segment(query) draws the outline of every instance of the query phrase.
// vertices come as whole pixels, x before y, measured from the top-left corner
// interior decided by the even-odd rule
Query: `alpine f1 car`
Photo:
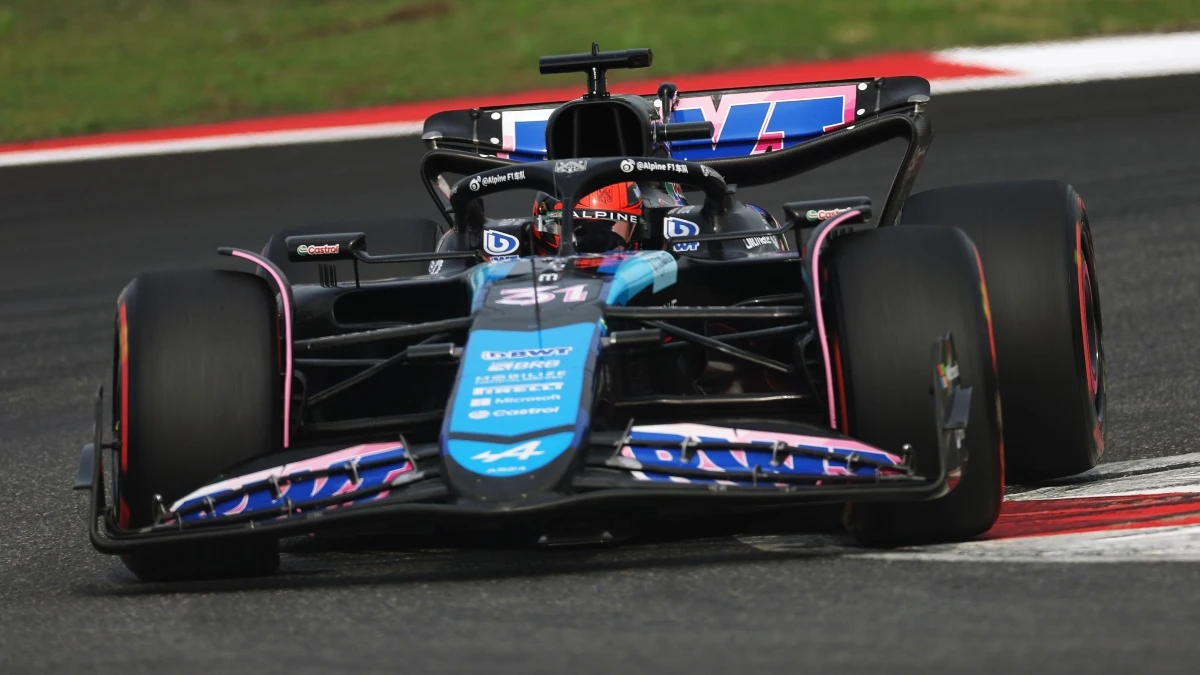
[[[771,510],[845,504],[845,528],[868,546],[964,540],[989,530],[998,516],[1006,481],[1045,479],[1089,470],[1103,451],[1105,398],[1101,316],[1092,238],[1083,202],[1069,185],[1051,181],[995,182],[909,193],[932,139],[928,81],[909,76],[684,93],[668,82],[646,96],[608,94],[606,70],[649,66],[651,50],[600,52],[542,58],[543,73],[587,72],[587,93],[564,103],[448,111],[427,120],[421,175],[446,224],[416,219],[352,230],[310,228],[277,233],[262,251],[219,249],[250,271],[222,269],[155,272],[137,277],[121,292],[116,308],[111,422],[104,419],[103,387],[96,397],[95,439],[84,448],[77,487],[90,490],[89,530],[95,549],[117,555],[142,580],[267,573],[278,567],[280,538],[313,533],[515,532],[543,542],[611,540],[614,524],[733,513],[752,520]],[[777,182],[897,137],[909,142],[890,192],[878,210],[864,197],[813,198],[765,207],[740,202],[737,188]],[[519,217],[491,218],[482,200],[513,191],[535,192],[533,207]],[[367,241],[402,241],[391,251],[371,251]],[[424,250],[394,250],[425,237]]]

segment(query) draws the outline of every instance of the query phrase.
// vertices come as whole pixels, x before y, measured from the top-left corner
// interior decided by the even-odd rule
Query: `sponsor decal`
[[[480,462],[491,463],[507,459],[514,459],[523,461],[544,454],[544,452],[538,449],[541,443],[541,440],[533,440],[497,453],[490,450],[474,455],[472,459]]]
[[[621,449],[621,456],[638,462],[643,466],[640,480],[669,481],[665,475],[654,473],[653,466],[687,466],[712,472],[717,480],[723,472],[745,472],[757,465],[767,474],[838,475],[850,475],[844,463],[827,459],[792,455],[777,463],[772,462],[771,446],[777,442],[827,451],[845,457],[857,455],[899,465],[902,459],[885,451],[853,440],[688,423],[658,425],[636,426],[630,431],[633,439],[661,442],[661,446],[627,446]],[[736,450],[699,447],[686,461],[680,450],[680,443],[689,438],[711,445],[730,443],[745,443],[752,447]],[[689,477],[678,482],[701,483],[715,480],[710,478]],[[875,474],[876,468],[855,468],[856,475]]]
[[[761,236],[757,237],[747,238],[743,240],[747,249],[752,249],[760,246],[769,245],[778,245],[774,236]]]
[[[484,187],[488,187],[502,184],[514,181],[520,181],[526,178],[524,170],[517,170],[495,175],[481,176],[474,176],[469,182],[468,187],[473,191],[477,191]]]
[[[298,246],[296,251],[298,255],[302,256],[313,255],[334,255],[339,253],[340,249],[340,244],[326,244],[324,245],[302,245]]]
[[[525,370],[513,373],[496,373],[488,375],[479,375],[475,377],[474,384],[478,385],[485,384],[496,384],[522,382],[540,382],[550,380],[562,380],[566,378],[567,371],[563,370],[551,371],[542,371],[538,370],[532,371]]]
[[[689,173],[687,165],[675,162],[647,161],[625,159],[619,164],[622,171],[628,173],[632,172],[636,169],[646,171],[670,171],[686,175]]]
[[[538,330],[511,330],[479,329],[472,331],[468,338],[460,374],[448,415],[444,451],[467,470],[480,474],[516,475],[529,472],[549,463],[568,449],[574,441],[575,431],[541,434],[545,430],[575,427],[585,397],[584,386],[588,381],[587,364],[600,338],[601,327],[595,320]],[[469,440],[460,435],[480,436],[539,438],[543,443],[536,449],[545,453],[525,461],[510,458],[489,463],[472,458],[488,451],[494,455],[511,448],[514,442]]]
[[[439,259],[430,262],[428,270],[428,274],[438,274],[442,269],[444,265],[444,260]]]
[[[549,402],[561,400],[561,395],[557,394],[548,394],[546,395],[516,396],[508,396],[498,397],[493,400],[496,405],[514,405]]]
[[[795,146],[828,131],[853,122],[857,92],[853,84],[825,87],[813,87],[746,92],[723,92],[718,95],[682,96],[670,122],[713,122],[714,132],[712,139],[677,141],[671,143],[672,156],[676,159],[702,162],[714,158],[754,155]]]
[[[853,209],[849,207],[841,207],[843,208],[823,209],[813,209],[806,212],[805,216],[808,221],[813,222],[817,222],[829,219],[848,212]]]
[[[481,354],[482,359],[492,361],[533,358],[540,358],[554,356],[567,356],[572,352],[573,348],[572,346],[560,347],[520,349],[505,351],[494,351],[484,350]]]
[[[601,210],[581,209],[572,211],[573,218],[578,219],[587,219],[608,220],[620,222],[628,222],[636,224],[640,221],[636,214],[630,214],[617,211]],[[561,217],[561,211],[558,215]]]
[[[207,498],[213,499],[211,509],[182,516],[183,522],[205,520],[214,517],[252,514],[259,511],[264,519],[275,518],[288,499],[296,511],[311,512],[332,509],[338,506],[311,506],[311,502],[323,500],[335,495],[345,495],[340,504],[356,502],[355,493],[362,490],[402,481],[402,476],[414,471],[402,443],[392,442],[360,444],[308,459],[281,465],[215,482],[198,489],[171,504],[169,510],[194,506]],[[248,495],[231,496],[229,492],[273,477],[279,479],[287,496],[273,492],[265,486],[251,491]],[[370,468],[362,468],[356,482],[346,473],[336,472],[332,475],[315,477],[310,474],[328,469],[345,468],[350,462],[375,464]],[[362,501],[377,497],[363,496]]]
[[[549,382],[545,383],[533,383],[478,387],[474,387],[472,391],[472,396],[485,396],[501,394],[515,394],[539,392],[554,391],[561,391],[564,386],[564,382]]]
[[[500,288],[501,297],[496,300],[496,304],[518,306],[526,306],[553,302],[557,298],[561,298],[564,303],[573,303],[582,302],[587,299],[589,290],[587,284],[578,284],[560,289],[556,286],[533,286],[522,288]]]
[[[505,256],[513,253],[518,250],[520,243],[517,237],[501,232],[493,230],[484,230],[484,251],[491,256]]]
[[[714,158],[744,156],[792,147],[828,131],[854,122],[858,92],[854,84],[830,86],[768,89],[764,91],[732,92],[699,95],[685,94],[680,96],[668,122],[687,122],[710,121],[714,126],[714,136],[710,139],[671,142],[672,157],[676,160],[703,161]],[[552,106],[490,113],[500,118],[502,141],[498,156],[526,160],[543,160],[547,151],[545,142],[547,120],[557,107]]]
[[[677,217],[669,216],[664,219],[664,236],[668,239],[673,239],[698,235],[700,231],[699,225],[695,223]],[[694,251],[699,250],[699,242],[686,242],[680,243],[672,244],[672,250],[677,252]]]
[[[713,177],[724,180],[721,174],[705,165],[700,166],[703,177]]]
[[[489,372],[498,372],[517,371],[535,369],[546,369],[557,368],[562,362],[558,359],[547,359],[545,360],[513,361],[498,362],[489,364],[488,369]]]
[[[552,414],[556,414],[561,410],[558,405],[553,407],[514,409],[511,410],[507,409],[496,410],[492,412],[492,417],[515,417],[539,415]]]
[[[579,172],[586,170],[588,162],[588,159],[573,159],[559,161],[555,163],[554,172],[567,174]]]

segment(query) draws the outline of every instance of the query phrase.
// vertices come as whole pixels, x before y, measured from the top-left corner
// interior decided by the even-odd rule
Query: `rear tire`
[[[888,451],[899,452],[904,444],[911,444],[917,454],[918,471],[937,455],[938,441],[933,385],[933,343],[948,331],[952,333],[963,385],[973,388],[966,437],[967,458],[959,481],[949,494],[926,502],[853,504],[847,509],[845,524],[854,537],[869,545],[905,545],[962,540],[988,531],[998,517],[1003,494],[1003,463],[998,392],[979,266],[970,240],[958,230],[943,227],[907,228],[888,227],[847,235],[832,241],[827,255],[835,364],[841,375],[836,391],[843,433]]]
[[[1103,451],[1106,400],[1102,321],[1091,232],[1082,200],[1070,185],[1055,181],[1021,181],[945,187],[911,196],[903,209],[901,224],[956,226],[965,232],[978,248],[986,275],[993,317],[1001,389],[1009,482],[1046,480],[1080,473],[1094,467]]]
[[[124,289],[118,303],[114,398],[114,429],[121,442],[115,481],[119,525],[130,530],[154,524],[159,496],[164,507],[216,478],[224,471],[262,455],[280,450],[282,439],[282,378],[279,370],[276,301],[266,282],[251,273],[211,270],[158,272],[137,277]],[[277,541],[245,540],[234,542],[197,543],[123,555],[126,566],[144,581],[257,574],[273,570],[278,564]]]

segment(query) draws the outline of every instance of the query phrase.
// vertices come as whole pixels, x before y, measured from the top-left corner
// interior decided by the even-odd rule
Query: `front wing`
[[[935,341],[933,365],[934,414],[939,428],[936,466],[916,466],[913,453],[893,454],[826,430],[803,434],[693,424],[631,425],[623,432],[593,432],[589,451],[567,491],[516,505],[491,505],[455,499],[440,475],[440,449],[436,443],[411,446],[402,438],[396,442],[358,445],[207,485],[172,504],[161,504],[157,524],[135,530],[120,528],[106,494],[103,455],[115,445],[102,443],[103,390],[96,395],[94,442],[85,447],[75,488],[90,490],[89,528],[92,545],[103,553],[115,553],[211,538],[265,537],[278,538],[333,530],[345,533],[403,530],[414,525],[480,519],[522,518],[633,505],[656,506],[688,500],[786,506],[805,504],[871,501],[912,501],[936,498],[953,489],[964,461],[962,445],[972,390],[958,382],[950,334]]]

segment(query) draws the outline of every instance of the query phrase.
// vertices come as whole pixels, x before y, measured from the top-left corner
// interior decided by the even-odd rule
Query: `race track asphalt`
[[[0,169],[0,673],[429,672],[485,673],[748,672],[1180,672],[1200,672],[1200,567],[1192,563],[984,563],[845,558],[823,553],[770,553],[729,538],[652,543],[601,551],[295,550],[285,555],[282,573],[269,579],[169,587],[138,584],[116,559],[94,553],[86,540],[83,495],[71,492],[78,449],[88,438],[90,398],[108,369],[114,296],[131,276],[145,269],[214,264],[216,245],[256,248],[278,227],[322,220],[355,220],[434,212],[414,178],[421,145],[412,138]],[[1095,232],[1111,377],[1107,461],[1194,452],[1200,429],[1200,139],[1200,77],[1179,77],[958,95],[936,99],[929,110],[939,132],[918,187],[1001,178],[1065,178],[1086,198]],[[832,194],[881,193],[896,156],[889,149],[837,165],[794,185],[758,194],[761,203]]]

